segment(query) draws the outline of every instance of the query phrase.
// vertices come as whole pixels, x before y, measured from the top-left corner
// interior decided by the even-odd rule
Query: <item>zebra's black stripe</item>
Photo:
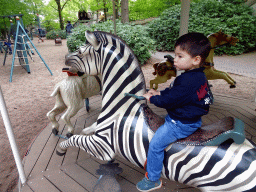
[[[174,143],[168,151],[164,153],[164,158],[163,162],[165,170],[165,176],[166,174],[167,178],[171,179],[169,177],[169,170],[167,166],[169,165],[169,157],[174,154],[179,152],[188,146],[184,145],[182,145]]]
[[[218,147],[212,155],[211,158],[210,158],[202,171],[198,173],[192,174],[184,181],[185,184],[189,182],[189,181],[193,179],[202,177],[209,174],[209,173],[212,169],[216,163],[223,159],[223,158],[225,155],[228,148],[232,145],[233,141],[234,140],[227,140],[227,141],[223,143],[219,146]]]
[[[94,143],[95,143],[95,140],[93,139],[93,137],[89,137],[89,140],[90,142],[94,147],[97,153],[101,156],[101,159],[103,159],[104,160],[104,156],[100,152]],[[93,140],[93,141],[92,140]],[[94,142],[93,142],[94,141]]]
[[[133,159],[136,163],[138,165],[142,168],[143,168],[143,167],[139,161],[135,152],[136,151],[135,148],[134,144],[135,146],[134,137],[135,139],[134,133],[135,135],[135,130],[138,118],[141,112],[139,108],[135,115],[135,117],[134,117],[130,128],[129,135],[129,143],[130,153]]]
[[[149,141],[148,132],[149,127],[144,120],[143,125],[142,135],[143,139],[142,137],[143,143],[143,144],[146,154],[146,158],[148,154],[149,145]]]
[[[103,81],[103,85],[105,83],[108,78],[110,73],[116,64],[123,56],[122,50],[122,48],[124,52],[124,47],[121,43],[120,47],[121,45],[121,52],[114,58],[109,67],[106,73],[105,74]]]
[[[108,152],[104,147],[104,146],[101,145],[98,141],[94,140],[96,144],[97,142],[98,145],[109,157],[111,160],[111,156]],[[105,142],[106,140],[105,138],[104,140],[101,136],[101,140],[102,138]],[[109,146],[113,149],[114,148],[110,146],[112,145],[107,145]]]
[[[96,132],[95,131],[95,135],[96,135],[107,143],[112,150],[114,151],[114,148],[112,144],[114,143],[113,134],[114,121],[113,123],[105,128],[101,129]],[[99,134],[101,133],[99,132],[102,132],[106,130],[107,130],[110,129],[111,131],[111,143],[109,143],[107,139]]]
[[[81,141],[82,149],[84,149],[84,151],[89,152],[87,151],[89,150],[87,145],[87,149],[85,146],[83,141],[83,137],[81,137]]]
[[[106,67],[109,62],[112,55],[116,49],[116,47],[112,46],[110,50],[108,52],[105,59],[103,66],[103,74],[104,72]],[[105,50],[104,52],[106,52]]]
[[[181,168],[185,165],[192,159],[199,154],[204,147],[205,146],[197,146],[199,147],[195,147],[185,159],[177,164],[175,174],[175,178],[174,176],[175,181],[178,181],[179,175]]]
[[[241,192],[255,192],[256,190],[256,184],[255,187],[254,187],[251,189],[244,191]]]
[[[111,105],[111,103],[115,101],[115,100],[130,83],[129,84],[129,79],[135,80],[133,79],[136,78],[136,71],[132,71],[134,72],[130,75],[126,77],[126,78],[120,86],[112,95],[108,101],[104,106],[103,108],[102,106],[102,111],[103,111]]]
[[[243,173],[243,171],[249,170],[248,169],[249,167],[253,161],[249,158],[248,160],[248,157],[252,157],[253,159],[253,155],[256,153],[256,149],[254,148],[255,149],[251,149],[244,153],[240,162],[236,167],[236,169],[230,172],[222,179],[220,179],[214,182],[212,182],[205,184],[200,185],[197,187],[212,186],[216,186],[223,185],[230,182],[237,176]]]
[[[93,151],[89,146],[87,142],[86,137],[85,140],[84,140],[86,144],[87,148],[90,152],[92,155],[96,157],[95,153]]]
[[[92,50],[93,57],[92,56],[91,58],[91,63],[92,61],[93,63],[93,59],[92,58],[95,58],[94,59],[95,61],[96,56],[96,52]],[[97,73],[99,73],[98,66],[96,62],[95,64]]]
[[[105,90],[102,96],[104,99],[104,97],[108,92],[108,91],[113,85],[120,77],[124,72],[125,74],[126,68],[127,67],[121,67],[117,72],[115,76],[113,77],[112,78],[112,79],[109,83],[105,89]],[[132,57],[129,56],[129,57],[126,63],[125,62],[125,66],[131,67],[130,66],[133,60]]]
[[[129,97],[125,97],[123,98],[111,109],[109,113],[102,117],[97,120],[98,125],[99,124],[103,122],[104,121],[109,118],[124,105],[130,98]],[[142,86],[143,86],[143,83],[141,83],[137,85],[134,89],[130,91],[130,93],[135,94],[139,91],[140,91]],[[136,102],[138,102],[137,100]]]
[[[129,117],[130,114],[133,108],[137,102],[135,99],[130,105],[126,111],[120,123],[118,131],[118,136],[119,146],[121,153],[123,156],[124,157],[128,160],[129,160],[125,154],[124,150],[123,141],[123,131],[125,123],[126,123],[127,117]]]

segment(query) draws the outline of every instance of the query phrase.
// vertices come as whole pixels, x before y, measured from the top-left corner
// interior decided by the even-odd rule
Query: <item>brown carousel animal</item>
[[[163,61],[159,63],[155,63],[153,66],[153,68],[156,70],[153,73],[153,75],[157,75],[157,77],[153,80],[150,81],[150,89],[154,89],[157,90],[158,88],[158,84],[165,83],[165,82],[173,77],[176,77],[176,69],[174,67],[174,58],[170,55],[165,55],[164,58],[166,58],[166,61]]]
[[[214,54],[214,50],[218,47],[228,44],[235,46],[236,44],[239,40],[238,38],[228,35],[224,33],[220,30],[219,32],[209,35],[208,38],[211,43],[212,48],[205,62],[205,66],[204,64],[205,69],[204,72],[208,80],[223,79],[229,84],[230,84],[230,88],[234,88],[236,87],[236,83],[234,79],[229,76],[228,73],[221,71],[215,69],[214,66],[213,58]]]
[[[212,48],[206,60],[204,66],[205,68],[204,72],[208,80],[223,79],[229,84],[230,84],[230,88],[234,88],[236,87],[236,83],[234,79],[228,75],[228,73],[221,71],[215,69],[214,66],[213,58],[214,54],[214,49],[221,46],[228,44],[235,46],[238,41],[239,41],[238,38],[228,35],[224,33],[220,30],[219,32],[209,35],[208,38],[211,43]],[[154,89],[157,90],[158,88],[158,84],[164,83],[172,77],[176,77],[176,70],[173,65],[174,61],[173,57],[169,55],[165,55],[164,57],[168,60],[160,63],[155,63],[153,66],[155,70],[155,72],[153,72],[153,75],[158,75],[155,79],[150,81],[150,89]]]

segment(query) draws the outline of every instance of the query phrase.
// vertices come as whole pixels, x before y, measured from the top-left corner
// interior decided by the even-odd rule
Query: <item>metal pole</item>
[[[14,134],[11,125],[8,113],[5,102],[2,92],[1,87],[0,85],[0,109],[3,120],[6,130],[11,147],[17,167],[21,182],[23,185],[26,181],[25,173],[24,171],[21,159],[19,153],[18,148],[16,144]]]
[[[15,41],[13,53],[12,64],[10,76],[10,80],[8,81],[12,82],[13,71],[14,67],[15,56],[16,52],[16,49],[18,37],[19,21],[17,24],[16,33]]]

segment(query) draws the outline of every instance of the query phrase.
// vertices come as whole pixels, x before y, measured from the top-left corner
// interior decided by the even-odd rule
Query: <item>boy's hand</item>
[[[143,95],[148,101],[150,101],[150,97],[157,95],[160,95],[160,92],[158,91],[153,90],[155,89],[150,89],[147,93]]]
[[[160,92],[153,89],[151,89],[147,92],[150,93],[152,93],[154,95],[160,95]]]
[[[150,97],[154,95],[153,94],[148,92],[149,93],[147,93],[143,95],[146,99],[148,101],[150,101]]]

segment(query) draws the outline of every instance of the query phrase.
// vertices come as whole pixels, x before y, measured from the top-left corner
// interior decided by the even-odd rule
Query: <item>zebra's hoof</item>
[[[56,150],[56,154],[59,156],[62,156],[66,154],[67,149],[63,149],[58,146]]]
[[[58,135],[58,131],[55,127],[53,130],[52,128],[52,132],[56,137]]]
[[[68,133],[66,134],[67,138],[69,138],[73,136],[73,133]]]
[[[230,85],[230,88],[236,88],[236,87],[235,83],[234,85]]]

